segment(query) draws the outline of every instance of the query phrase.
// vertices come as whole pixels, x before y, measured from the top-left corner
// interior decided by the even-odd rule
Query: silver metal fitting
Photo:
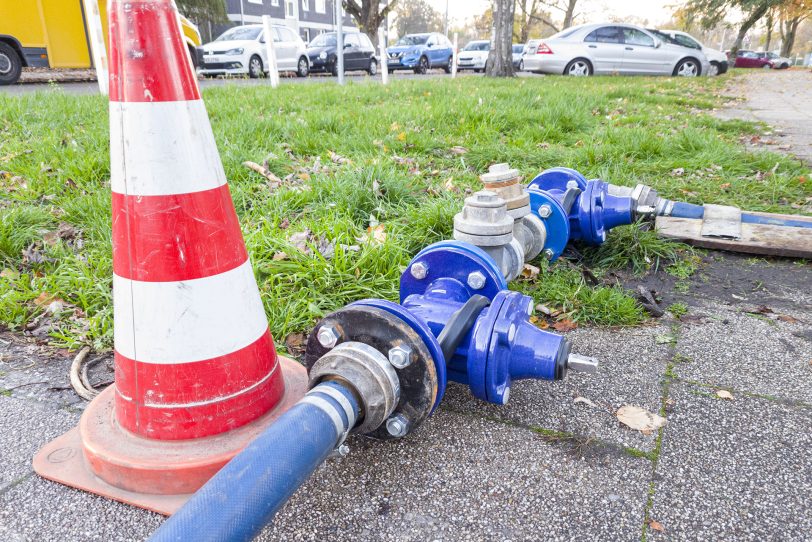
[[[507,387],[501,397],[501,404],[504,405],[508,403],[510,395],[510,387]]]
[[[552,210],[549,204],[544,204],[539,207],[538,212],[539,216],[542,218],[547,218],[552,214]]]
[[[417,262],[412,264],[410,268],[410,273],[412,277],[418,280],[425,279],[428,274],[428,265],[423,262]]]
[[[596,373],[598,369],[599,363],[597,359],[593,357],[586,356],[575,354],[569,354],[567,362],[567,368],[572,371],[581,372],[592,374]]]
[[[399,438],[405,436],[409,430],[409,421],[401,414],[397,414],[387,419],[386,424],[387,432],[394,437]]]
[[[521,243],[524,253],[524,261],[532,261],[541,251],[546,241],[547,234],[545,224],[543,220],[534,214],[530,213],[515,222],[514,233],[514,237]]]
[[[485,190],[477,192],[471,197],[466,198],[464,208],[454,218],[454,235],[455,239],[482,247],[487,246],[497,246],[509,243],[512,236],[514,219],[508,215],[505,201],[494,192]]]
[[[511,169],[508,163],[499,163],[490,166],[488,172],[480,176],[480,180],[484,183],[488,184],[493,183],[497,183],[514,180],[518,181],[520,174],[519,170],[515,169]]]
[[[335,450],[338,456],[345,457],[349,454],[350,450],[349,446],[347,444],[341,443]]]
[[[325,354],[314,363],[309,372],[309,384],[312,388],[325,379],[338,378],[351,383],[361,402],[363,417],[361,423],[352,431],[364,434],[374,431],[386,421],[400,401],[400,382],[396,372],[387,357],[376,349],[364,343],[353,341],[348,341],[340,344]]]
[[[469,274],[467,278],[467,283],[469,287],[475,290],[481,289],[485,286],[486,278],[480,271],[476,271]]]
[[[337,343],[340,337],[338,331],[333,327],[328,325],[322,327],[319,331],[317,335],[317,339],[322,346],[326,348],[333,348]]]
[[[553,250],[548,248],[549,249],[545,249],[543,252],[545,259],[550,260],[554,257],[554,253]]]
[[[410,346],[403,344],[390,349],[388,353],[388,358],[391,365],[398,369],[402,369],[410,365],[412,361],[411,357],[412,349]]]

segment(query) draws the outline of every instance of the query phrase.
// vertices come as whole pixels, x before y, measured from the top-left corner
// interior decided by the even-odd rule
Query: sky
[[[584,14],[576,22],[600,22],[608,19],[610,15],[617,18],[634,17],[638,19],[645,19],[651,24],[655,25],[670,21],[673,4],[678,3],[674,0],[580,0],[576,8],[576,13]],[[453,21],[461,22],[480,14],[491,5],[490,0],[427,0],[431,5],[441,13],[444,13],[448,1],[449,18]],[[561,20],[561,15],[553,10],[552,14],[555,20]]]

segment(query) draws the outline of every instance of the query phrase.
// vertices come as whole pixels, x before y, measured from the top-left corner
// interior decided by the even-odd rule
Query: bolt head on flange
[[[538,210],[538,213],[541,218],[548,218],[552,213],[552,209],[549,205],[545,204],[541,206],[540,206]]]
[[[486,282],[486,278],[483,273],[477,271],[469,274],[467,278],[467,283],[469,287],[475,290],[480,290],[485,286]]]
[[[409,422],[402,414],[396,414],[387,419],[386,424],[387,432],[392,436],[398,438],[405,436],[409,430]]]
[[[428,274],[428,266],[423,262],[417,262],[412,264],[410,268],[410,273],[415,279],[420,280],[424,279]]]
[[[412,361],[411,356],[412,352],[412,348],[407,345],[403,344],[390,349],[388,353],[388,358],[393,367],[398,369],[402,369],[410,365]]]
[[[555,255],[553,250],[548,248],[543,251],[543,253],[544,257],[548,260],[552,260],[554,256]]]
[[[335,347],[340,337],[338,333],[334,327],[330,326],[323,326],[319,331],[317,337],[320,344],[325,348],[331,348]]]

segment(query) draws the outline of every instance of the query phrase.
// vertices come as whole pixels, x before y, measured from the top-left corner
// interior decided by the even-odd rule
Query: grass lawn
[[[478,189],[478,175],[494,162],[509,162],[530,178],[547,167],[564,165],[618,184],[648,183],[666,197],[694,202],[728,203],[755,210],[793,212],[812,194],[809,172],[796,161],[769,152],[746,152],[740,140],[760,129],[745,122],[716,120],[706,112],[722,103],[715,95],[726,79],[573,78],[545,77],[501,81],[465,77],[373,84],[286,84],[277,89],[253,86],[207,89],[204,96],[275,338],[282,344],[287,336],[308,332],[318,318],[354,300],[369,296],[396,300],[399,275],[413,254],[429,243],[451,237],[453,216],[460,208],[466,191]],[[112,342],[110,196],[106,100],[96,96],[70,96],[51,90],[33,95],[0,98],[0,326],[28,330],[62,345],[109,348]],[[600,325],[634,325],[646,319],[641,307],[619,286],[586,284],[577,263],[561,261],[535,277],[512,285],[571,319]],[[615,230],[605,247],[581,251],[598,278],[610,267],[630,267],[642,273],[652,266],[690,274],[693,255],[687,248],[631,227]],[[241,165],[244,160],[264,163],[282,182],[273,182]]]

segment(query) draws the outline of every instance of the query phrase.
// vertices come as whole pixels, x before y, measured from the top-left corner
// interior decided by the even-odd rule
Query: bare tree
[[[343,7],[353,18],[361,31],[367,34],[375,45],[378,43],[378,29],[385,20],[387,16],[398,4],[398,0],[383,1],[375,0],[343,0]]]
[[[516,35],[518,42],[522,43],[526,43],[530,37],[531,29],[542,30],[545,25],[556,32],[560,29],[551,20],[550,14],[542,9],[542,6],[547,5],[541,0],[517,0],[516,4],[517,10],[516,16],[519,27],[519,31]]]
[[[782,39],[780,55],[785,57],[790,55],[794,45],[798,27],[801,22],[812,15],[812,1],[808,0],[787,0],[778,6],[779,18],[779,27]]]
[[[547,6],[562,13],[563,15],[563,21],[561,27],[555,27],[553,24],[549,25],[557,31],[571,27],[576,16],[575,10],[578,0],[544,0],[543,3]]]
[[[689,21],[698,20],[704,28],[710,28],[721,22],[730,11],[738,11],[744,16],[731,49],[733,56],[740,49],[745,36],[750,29],[768,13],[771,8],[788,0],[690,0],[685,8],[685,13]]]
[[[512,42],[516,0],[493,0],[493,24],[491,45],[485,72],[487,76],[496,77],[513,77],[514,73],[512,61]]]

